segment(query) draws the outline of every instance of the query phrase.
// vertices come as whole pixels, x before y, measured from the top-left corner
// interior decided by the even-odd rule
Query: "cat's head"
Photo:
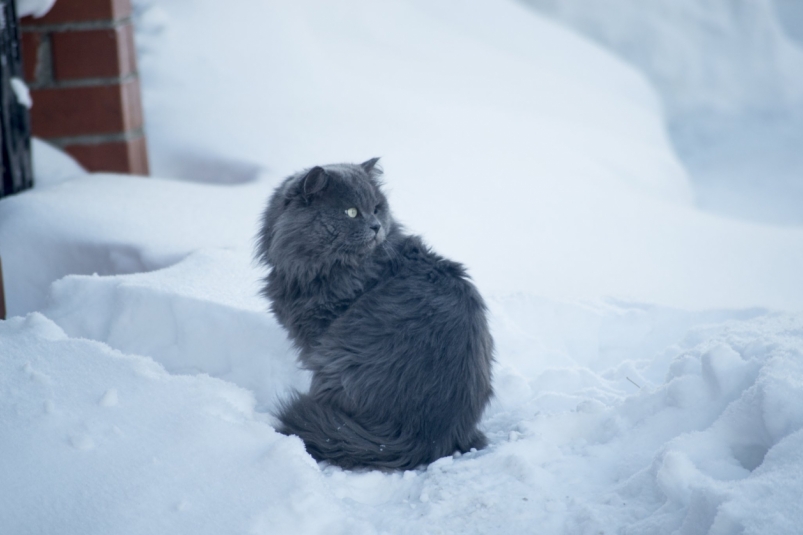
[[[274,192],[265,213],[257,251],[260,260],[271,266],[312,272],[333,264],[356,265],[386,239],[394,224],[380,182],[381,170],[377,167],[378,157],[359,164],[338,164],[314,167],[287,178]]]

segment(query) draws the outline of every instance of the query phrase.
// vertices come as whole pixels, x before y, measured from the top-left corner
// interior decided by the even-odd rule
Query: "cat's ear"
[[[309,198],[319,193],[325,189],[329,181],[328,175],[322,167],[316,166],[311,169],[299,182],[299,191],[305,198]]]
[[[376,178],[382,174],[381,168],[377,166],[377,164],[380,158],[376,157],[368,160],[360,164],[364,171],[371,176]]]

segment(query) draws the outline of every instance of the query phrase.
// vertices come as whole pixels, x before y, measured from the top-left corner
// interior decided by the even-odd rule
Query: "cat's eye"
[[[375,215],[379,213],[381,206],[382,205],[377,205],[374,210],[374,213]]]
[[[353,218],[357,217],[358,211],[357,209],[352,207],[353,208],[349,208],[345,211],[348,216],[348,217]]]

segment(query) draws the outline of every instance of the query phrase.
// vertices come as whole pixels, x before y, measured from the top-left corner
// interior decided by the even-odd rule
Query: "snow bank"
[[[608,296],[688,308],[763,306],[798,310],[803,302],[803,287],[797,283],[803,264],[803,231],[730,222],[645,197],[607,191],[589,180],[586,191],[544,194],[527,182],[514,186],[515,177],[499,178],[502,188],[484,195],[486,185],[465,186],[456,175],[449,195],[454,205],[433,206],[437,196],[416,202],[416,193],[429,186],[403,176],[387,165],[387,180],[392,191],[390,202],[402,222],[424,229],[424,237],[440,252],[465,263],[483,291],[487,295],[523,292],[559,300],[599,300]],[[49,285],[68,274],[109,275],[149,271],[171,265],[201,248],[228,248],[249,256],[260,213],[273,185],[282,179],[274,175],[237,185],[210,185],[110,175],[88,175],[5,199],[0,204],[0,254],[3,258],[9,312],[13,316],[44,308]],[[518,194],[511,197],[505,188],[518,188]],[[446,178],[438,187],[448,188]],[[561,195],[569,197],[556,205]],[[221,283],[210,279],[210,287]]]
[[[753,311],[736,319],[695,329],[656,352],[644,352],[614,365],[570,348],[564,363],[533,372],[531,363],[542,355],[538,342],[526,354],[501,353],[495,381],[498,394],[483,423],[492,445],[484,451],[440,460],[428,468],[403,473],[351,472],[312,463],[297,438],[277,436],[247,391],[206,375],[169,375],[149,358],[124,355],[99,342],[69,337],[56,324],[37,314],[0,323],[0,386],[7,396],[0,413],[7,436],[0,447],[0,470],[5,473],[0,521],[13,531],[28,530],[66,533],[143,533],[166,529],[173,533],[522,533],[537,528],[545,533],[619,531],[630,533],[795,533],[801,519],[797,499],[803,489],[799,451],[803,443],[803,316],[775,315]],[[550,334],[569,348],[574,340],[607,335],[606,351],[616,353],[633,343],[626,325],[651,324],[666,335],[684,321],[701,321],[678,312],[617,305],[602,309],[551,304],[520,297],[494,303],[496,339],[540,341],[537,332],[515,334],[499,329],[500,309],[512,323],[528,327],[530,318],[549,309],[556,317],[587,316],[588,327],[576,328],[573,337]],[[195,317],[216,318],[213,306],[197,304]],[[106,284],[94,289],[120,297],[130,299]],[[644,342],[660,345],[659,337],[646,336]],[[621,379],[626,374],[640,386]],[[231,364],[248,368],[246,360]]]
[[[39,314],[0,322],[1,388],[4,400],[0,409],[2,432],[0,524],[7,533],[115,534],[170,533],[295,533],[349,532],[333,498],[324,494],[321,474],[298,440],[280,436],[255,412],[252,394],[215,378],[171,375],[150,359],[121,354],[98,342],[68,338],[57,326]],[[271,529],[261,527],[256,511],[269,518]]]
[[[31,147],[34,181],[34,187],[41,188],[56,184],[75,177],[86,174],[85,170],[67,153],[34,136],[31,140]]]
[[[617,53],[644,73],[657,88],[665,105],[672,140],[691,177],[697,205],[706,210],[736,218],[781,225],[803,225],[803,182],[803,158],[797,148],[803,145],[803,47],[803,13],[800,2],[784,0],[730,1],[663,0],[647,2],[635,0],[607,0],[589,3],[575,0],[524,0],[528,4],[574,28]]]
[[[803,106],[803,51],[787,37],[777,17],[773,0],[753,0],[749,2],[735,2],[728,0],[663,0],[648,2],[636,0],[607,0],[590,3],[580,0],[523,0],[528,4],[574,27],[615,51],[635,65],[655,83],[673,115],[705,111],[722,113],[767,112],[782,112]]]
[[[119,175],[93,174],[79,177],[45,188],[36,188],[23,194],[5,198],[0,205],[0,251],[5,271],[7,307],[11,316],[43,308],[50,283],[68,274],[98,274],[102,275],[148,271],[173,264],[191,252],[202,247],[222,247],[250,249],[260,211],[270,188],[260,183],[227,188]],[[40,167],[38,158],[34,167]]]
[[[779,21],[789,37],[796,40],[799,44],[803,44],[803,4],[795,0],[775,0],[774,3],[778,16]]]
[[[803,306],[803,288],[797,283],[803,264],[803,232],[724,221],[692,209],[687,178],[668,145],[657,100],[643,80],[625,65],[588,42],[513,3],[477,2],[456,11],[449,2],[397,2],[373,6],[322,6],[310,1],[288,6],[258,3],[249,17],[210,1],[173,0],[158,4],[138,2],[138,20],[151,21],[138,33],[153,168],[210,184],[205,186],[110,176],[83,178],[5,201],[0,208],[0,251],[6,263],[10,313],[21,314],[42,308],[48,285],[66,274],[125,274],[167,266],[203,246],[249,249],[262,201],[285,173],[317,163],[383,156],[392,206],[399,219],[424,237],[440,252],[465,263],[485,293],[502,294],[522,291],[559,300],[598,299],[609,296],[687,308],[767,306],[794,310]],[[226,39],[208,39],[225,32]]]
[[[150,273],[106,277],[73,275],[60,280],[52,286],[51,305],[43,312],[71,336],[101,341],[122,352],[150,356],[172,373],[203,373],[229,381],[247,389],[255,395],[261,410],[270,410],[282,395],[294,388],[302,390],[308,388],[308,379],[299,369],[284,331],[266,311],[267,304],[259,295],[259,272],[250,266],[250,255],[243,256],[229,250],[202,250],[169,268]]]
[[[312,163],[358,160],[380,155],[413,185],[446,183],[449,176],[461,176],[466,184],[486,183],[489,178],[523,174],[533,184],[564,183],[566,188],[583,188],[590,173],[602,184],[641,191],[667,200],[690,202],[690,191],[684,172],[670,156],[655,97],[640,77],[616,59],[513,2],[474,1],[468,9],[457,9],[449,2],[398,1],[376,5],[352,0],[338,6],[304,0],[291,6],[267,3],[249,3],[247,18],[240,9],[222,9],[212,0],[141,1],[136,1],[141,74],[153,170],[159,176],[187,176],[186,159],[231,160],[260,163],[282,176]],[[431,193],[444,205],[443,192],[436,186]],[[601,162],[610,172],[590,171]]]

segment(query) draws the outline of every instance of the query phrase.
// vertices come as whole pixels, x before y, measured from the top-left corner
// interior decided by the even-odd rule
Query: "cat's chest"
[[[306,294],[299,295],[294,305],[305,312],[302,312],[309,316],[318,317],[322,319],[331,317],[332,320],[337,317],[347,310],[352,303],[364,293],[364,289],[361,285],[347,288],[322,288],[318,291]]]
[[[338,309],[348,305],[364,293],[367,287],[371,285],[370,281],[366,281],[363,277],[352,276],[335,278],[317,279],[304,285],[298,284],[288,293],[288,298],[296,302],[298,306],[313,308],[329,308]]]

